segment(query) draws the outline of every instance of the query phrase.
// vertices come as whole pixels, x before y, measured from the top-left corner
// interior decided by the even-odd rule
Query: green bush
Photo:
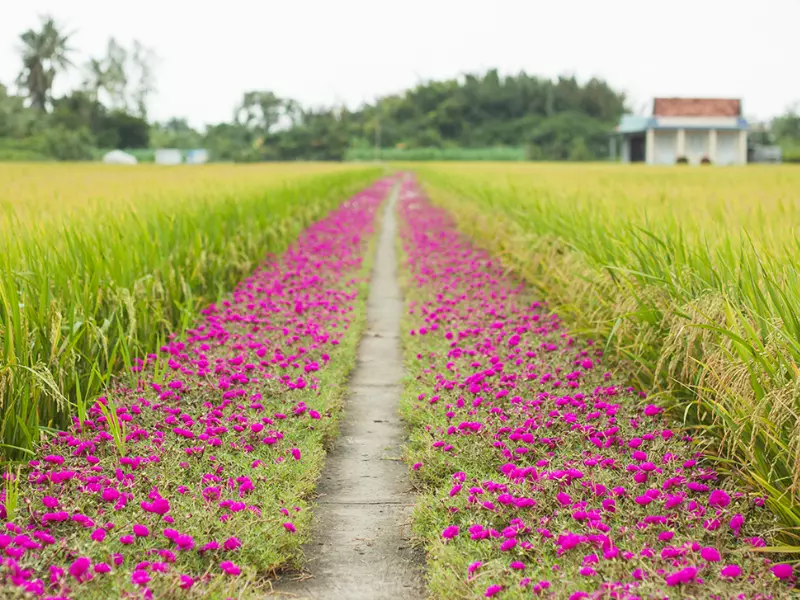
[[[478,148],[436,148],[432,147],[416,148],[383,148],[378,152],[372,147],[350,147],[345,154],[344,161],[362,161],[379,159],[389,161],[524,161],[526,158],[525,147],[500,147]]]
[[[42,152],[37,140],[29,138],[23,140],[19,140],[11,138],[4,138],[0,137],[0,161],[42,161],[51,160],[51,158]]]
[[[93,156],[93,145],[94,141],[88,129],[84,128],[73,130],[60,126],[45,131],[42,135],[41,146],[43,153],[58,160],[72,161],[91,160]]]
[[[800,163],[800,144],[796,145],[782,145],[782,150],[783,154],[782,158],[783,162],[790,163]]]

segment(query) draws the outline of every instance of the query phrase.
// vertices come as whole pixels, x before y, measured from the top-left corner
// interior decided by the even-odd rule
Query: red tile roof
[[[686,98],[656,98],[654,102],[653,116],[672,117],[741,117],[741,101],[737,99]]]

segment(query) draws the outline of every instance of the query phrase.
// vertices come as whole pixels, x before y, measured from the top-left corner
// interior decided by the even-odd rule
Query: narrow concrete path
[[[352,377],[339,437],[334,450],[328,455],[324,472],[318,486],[319,493],[311,542],[306,548],[308,578],[282,582],[275,590],[283,596],[318,600],[416,600],[424,597],[424,582],[421,555],[410,546],[410,516],[414,500],[405,464],[399,460],[405,433],[398,411],[403,371],[399,333],[403,302],[397,279],[397,261],[395,249],[397,188],[387,202],[382,220],[367,306],[368,328],[358,348],[358,362]]]

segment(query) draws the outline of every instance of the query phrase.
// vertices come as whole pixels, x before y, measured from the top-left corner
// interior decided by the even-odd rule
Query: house
[[[655,98],[652,117],[624,115],[617,129],[611,148],[620,142],[620,158],[622,162],[643,162],[648,164],[669,165],[684,161],[694,165],[703,162],[724,165],[747,163],[747,139],[748,123],[743,119],[740,99],[680,98]]]
[[[155,153],[155,163],[163,165],[174,165],[181,164],[183,159],[181,151],[178,149],[157,149]]]
[[[204,164],[208,162],[209,158],[209,152],[205,149],[192,149],[186,151],[186,164]]]

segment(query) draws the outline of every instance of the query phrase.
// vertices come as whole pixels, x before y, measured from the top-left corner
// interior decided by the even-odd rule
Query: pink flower
[[[495,585],[490,585],[486,590],[484,594],[485,597],[492,597],[499,593],[503,589],[501,585]]]
[[[111,571],[111,567],[108,563],[100,562],[102,563],[97,563],[94,567],[95,572],[100,574],[107,573]]]
[[[118,499],[120,495],[119,491],[113,488],[104,488],[102,492],[101,496],[103,500],[108,502],[112,502]]]
[[[143,586],[150,582],[151,579],[149,574],[144,570],[134,570],[131,575],[131,581],[134,585]]]
[[[784,580],[791,578],[793,575],[793,568],[791,564],[784,563],[774,565],[771,569],[772,574],[779,579]]]
[[[709,506],[713,506],[721,508],[727,507],[731,501],[730,497],[725,491],[721,490],[713,490],[709,496],[709,501],[708,499]]]
[[[187,534],[182,534],[173,540],[180,550],[189,550],[194,548],[195,544],[193,537]]]
[[[190,576],[185,574],[180,576],[180,582],[179,587],[182,589],[190,589],[194,583],[194,579]]]
[[[168,500],[160,497],[151,502],[142,501],[140,505],[143,510],[156,514],[163,515],[170,511],[170,505]]]
[[[671,587],[694,582],[698,571],[696,567],[687,567],[679,571],[666,576],[666,584]]]
[[[242,543],[240,539],[236,537],[230,537],[223,543],[223,547],[226,551],[230,551],[235,550],[240,547],[241,547]]]
[[[738,565],[732,564],[724,567],[720,572],[721,577],[732,578],[738,578],[742,573],[742,569]]]
[[[731,519],[729,523],[729,526],[736,536],[741,535],[741,530],[743,526],[744,522],[744,517],[740,514],[736,513]]]
[[[700,554],[703,559],[708,562],[718,562],[721,560],[721,556],[719,552],[716,548],[710,547],[705,547],[701,549]]]
[[[294,524],[290,522],[286,522],[282,524],[284,528],[291,533],[292,533],[296,532],[296,528]]]
[[[230,561],[223,561],[220,565],[220,567],[226,574],[231,575],[238,575],[242,572],[239,566]]]
[[[91,563],[89,559],[85,557],[80,557],[72,562],[69,568],[70,575],[79,581],[82,581],[85,575],[91,566]]]
[[[500,545],[500,550],[505,552],[511,550],[517,546],[517,541],[514,537],[506,540]]]
[[[106,531],[101,528],[97,528],[92,532],[91,536],[90,536],[92,540],[97,542],[101,542],[105,539],[106,535]]]
[[[150,533],[149,528],[143,525],[135,524],[133,528],[134,535],[138,537],[148,537]]]
[[[459,526],[450,526],[445,528],[442,532],[441,536],[446,539],[451,539],[455,537],[459,534]]]
[[[124,535],[120,537],[120,543],[124,544],[125,545],[129,545],[134,543],[134,537],[130,535]]]

